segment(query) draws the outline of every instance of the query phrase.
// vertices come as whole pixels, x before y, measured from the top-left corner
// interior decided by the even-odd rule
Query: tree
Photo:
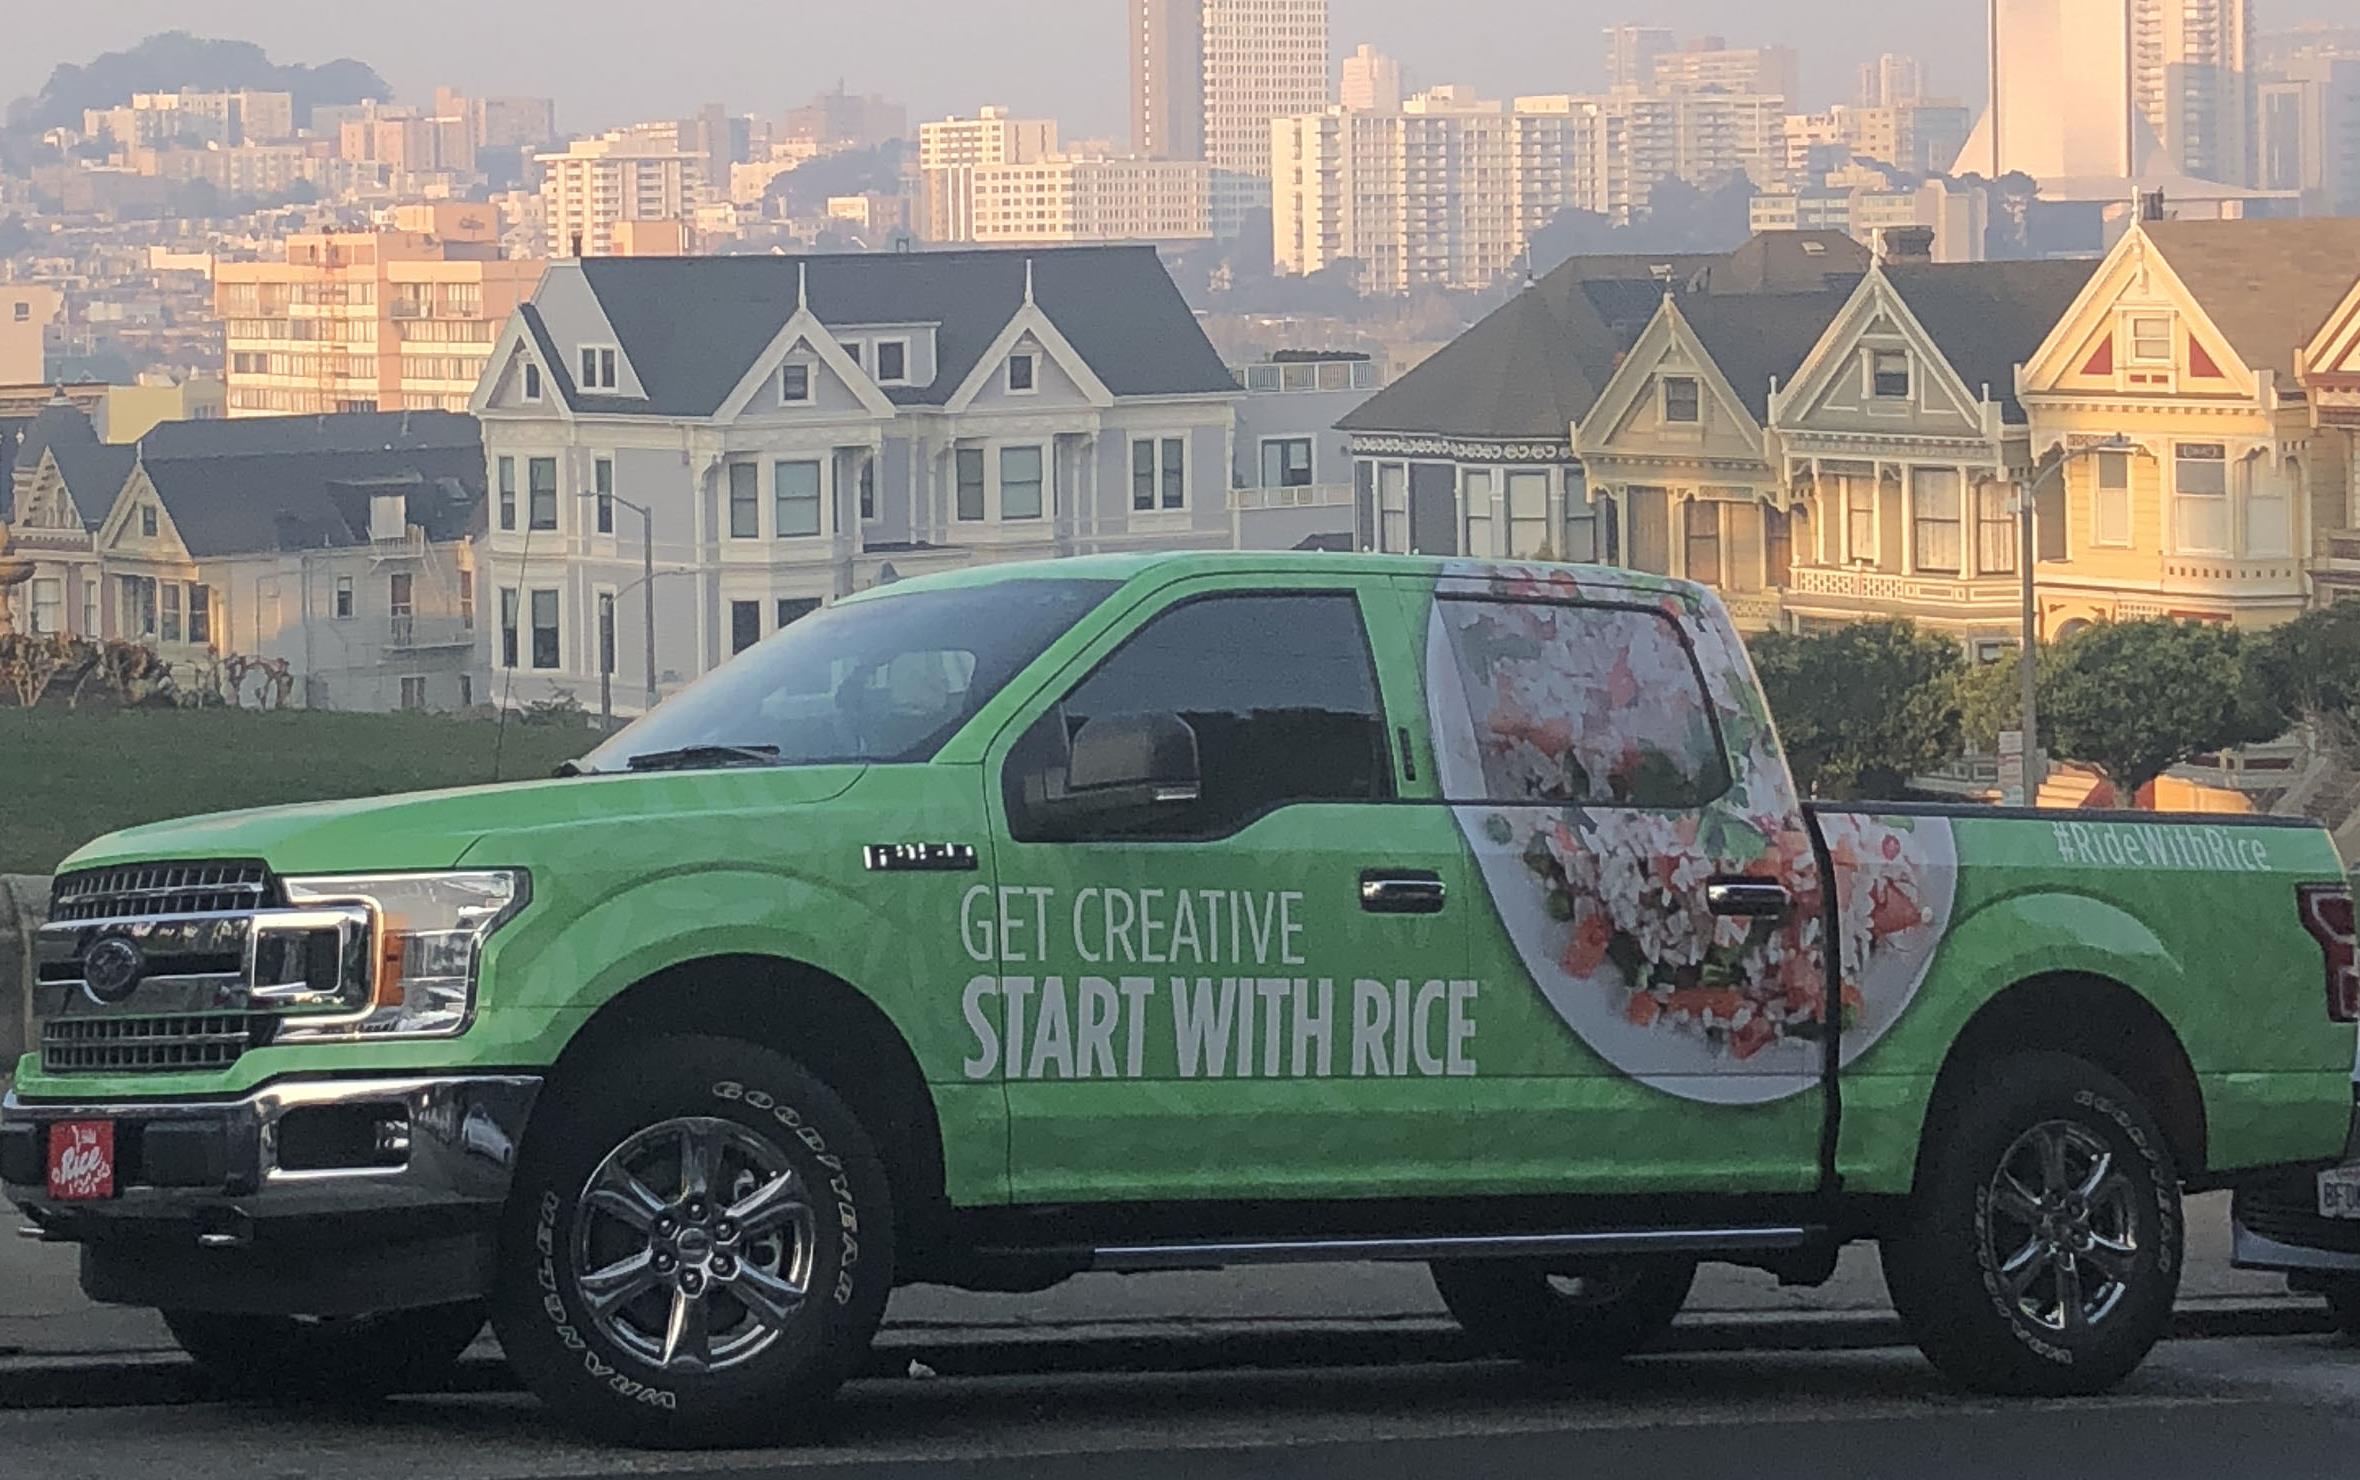
[[[1828,631],[1799,634],[1771,633],[1752,641],[1751,652],[1797,783],[1810,795],[1833,799],[1898,799],[1909,778],[1956,756],[1962,742],[1958,684],[1965,662],[1955,641],[1920,631],[1907,619],[1857,621]]]
[[[782,202],[790,217],[814,217],[824,212],[827,198],[872,192],[897,194],[902,187],[902,163],[905,147],[901,140],[891,140],[871,148],[850,150],[814,157],[773,178],[765,191],[765,198]]]
[[[2308,611],[2295,620],[2247,641],[2247,668],[2250,685],[2260,693],[2274,695],[2289,717],[2311,722],[2322,740],[2349,759],[2360,755],[2360,603],[2343,603]]]
[[[2168,769],[2203,753],[2274,738],[2286,725],[2285,711],[2250,680],[2242,635],[2230,628],[2163,619],[2102,623],[2061,642],[2040,705],[2057,753],[2099,767],[2124,806],[2134,805],[2137,792]]]

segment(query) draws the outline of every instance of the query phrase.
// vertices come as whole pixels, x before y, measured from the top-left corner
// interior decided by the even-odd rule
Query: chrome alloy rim
[[[2127,1294],[2139,1251],[2135,1185],[2118,1166],[2112,1149],[2090,1129],[2068,1121],[2048,1121],[2024,1131],[2003,1155],[1989,1188],[1986,1255],[2001,1294],[2021,1318],[2053,1333],[2072,1334],[2101,1324],[2115,1312]]]
[[[578,1197],[571,1252],[573,1279],[593,1324],[608,1340],[662,1371],[691,1374],[723,1370],[753,1358],[779,1339],[807,1296],[814,1256],[815,1221],[804,1183],[778,1145],[732,1120],[685,1116],[664,1121],[623,1140],[594,1170]]]

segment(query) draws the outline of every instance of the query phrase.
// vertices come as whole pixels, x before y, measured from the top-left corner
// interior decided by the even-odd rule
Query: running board
[[[1341,1237],[1115,1245],[1077,1251],[1092,1270],[1129,1272],[1208,1269],[1236,1265],[1270,1265],[1333,1262],[1421,1262],[1430,1260],[1568,1258],[1645,1254],[1693,1254],[1705,1256],[1786,1251],[1825,1243],[1832,1236],[1825,1227],[1789,1226],[1614,1230],[1500,1235],[1444,1235],[1409,1238]]]

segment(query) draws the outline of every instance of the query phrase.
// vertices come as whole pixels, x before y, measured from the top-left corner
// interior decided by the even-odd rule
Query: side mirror
[[[1202,795],[1197,738],[1189,724],[1175,712],[1152,711],[1101,715],[1085,722],[1063,747],[1052,742],[1063,737],[1063,715],[1054,713],[1046,719],[1056,732],[1024,799],[1033,821],[1049,835],[1065,835],[1123,828],[1194,803]]]

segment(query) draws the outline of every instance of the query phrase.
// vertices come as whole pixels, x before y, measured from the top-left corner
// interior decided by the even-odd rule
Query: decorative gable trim
[[[798,346],[805,346],[851,390],[869,416],[890,420],[898,409],[869,374],[865,365],[854,361],[835,337],[805,304],[800,304],[714,413],[715,420],[726,421],[745,415],[784,409],[775,402],[765,406],[756,400],[765,389],[776,385],[782,365]]]
[[[532,333],[522,308],[511,313],[486,364],[486,370],[470,398],[469,413],[480,417],[487,412],[535,414],[552,409],[561,420],[575,420],[571,379],[552,363],[549,347]],[[521,394],[513,404],[498,404],[495,399],[495,390],[507,383],[510,371],[528,357],[540,367],[544,394],[538,402],[522,401]]]
[[[1693,373],[1751,443],[1756,456],[1766,456],[1764,431],[1696,335],[1668,293],[1628,354],[1622,360],[1589,413],[1574,430],[1575,453],[1582,458],[1663,456],[1690,458],[1702,456],[1702,448],[1617,447],[1617,433],[1661,371],[1676,358],[1683,360],[1679,373]]]
[[[978,360],[943,408],[952,415],[967,411],[979,395],[1001,375],[1007,358],[1028,335],[1040,343],[1051,358],[1080,389],[1087,403],[1098,410],[1111,407],[1115,400],[1112,392],[1031,296],[1030,267],[1028,263],[1026,300]]]
[[[139,508],[150,504],[158,510],[158,539],[177,551],[176,556],[167,551],[167,557],[187,561],[194,559],[177,531],[170,510],[156,490],[143,464],[135,466],[116,496],[94,539],[94,548],[103,553],[121,548]]]
[[[2237,356],[2204,307],[2136,223],[2110,253],[2018,375],[2019,398],[2029,401],[2053,397],[2161,396],[2179,388],[2181,366],[2174,361],[2169,386],[2074,385],[2068,382],[2114,376],[2133,365],[2119,346],[2125,315],[2133,305],[2168,309],[2178,322],[2188,347],[2187,380],[2204,380],[2206,394],[2258,398],[2262,393],[2260,377]]]
[[[2325,322],[2309,344],[2297,356],[2297,376],[2308,386],[2333,385],[2343,389],[2360,390],[2360,279],[2356,279],[2354,286]]]

